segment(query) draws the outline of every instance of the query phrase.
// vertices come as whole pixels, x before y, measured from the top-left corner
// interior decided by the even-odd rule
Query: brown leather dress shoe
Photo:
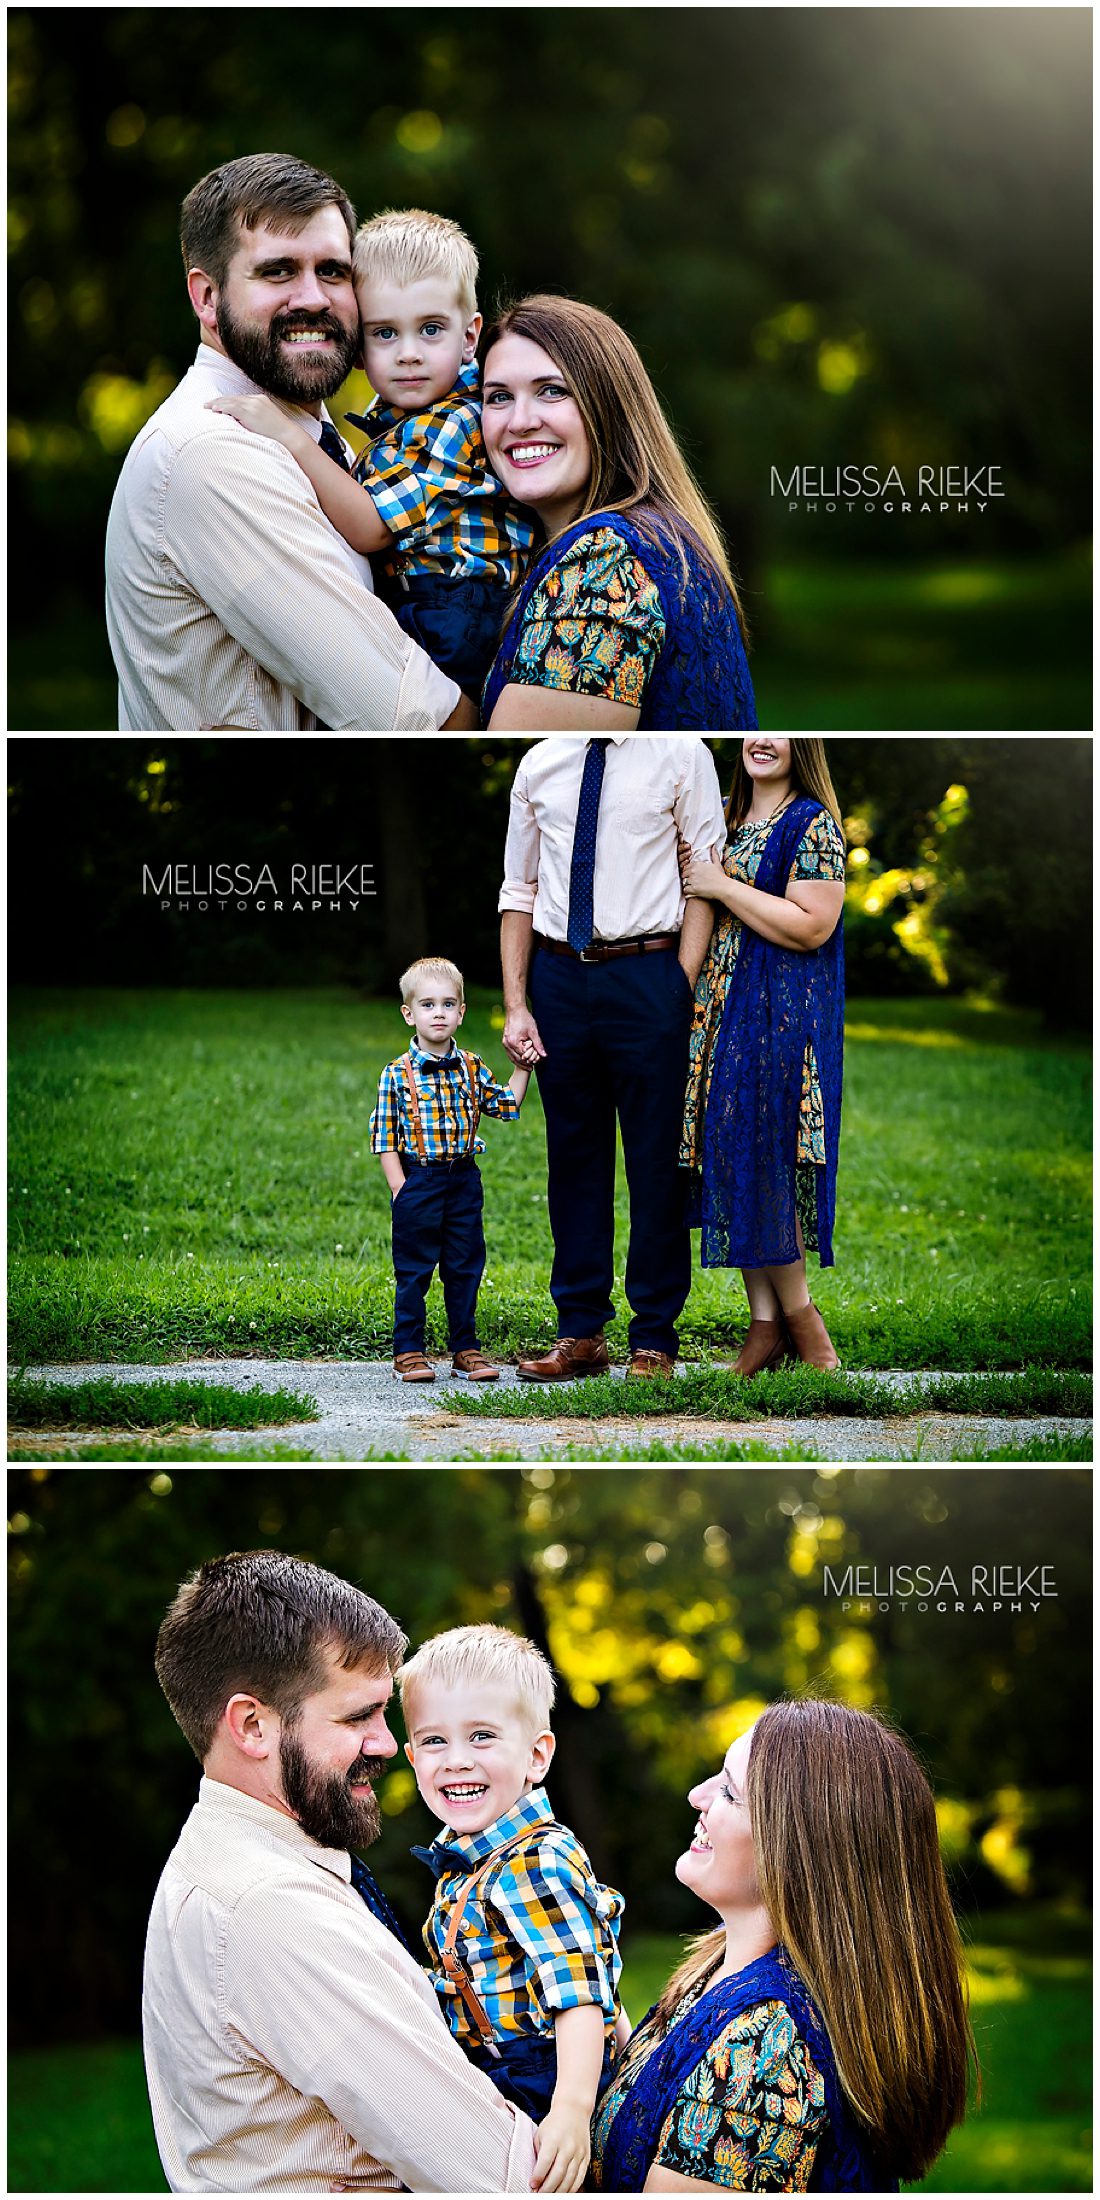
[[[784,1317],[787,1329],[800,1361],[827,1371],[835,1369],[841,1364],[820,1312],[811,1300],[805,1308],[793,1313],[787,1312]]]
[[[453,1357],[452,1372],[454,1376],[475,1382],[495,1380],[499,1379],[500,1368],[475,1347],[456,1352]]]
[[[640,1348],[633,1351],[627,1378],[659,1378],[668,1379],[673,1377],[675,1363],[671,1356],[655,1349]]]
[[[422,1352],[412,1351],[394,1356],[393,1371],[395,1377],[405,1382],[426,1382],[435,1380],[435,1370]]]
[[[735,1362],[722,1364],[723,1371],[735,1373],[745,1377],[752,1377],[766,1370],[779,1367],[790,1352],[784,1321],[781,1317],[768,1320],[753,1317]]]
[[[601,1334],[590,1338],[560,1337],[546,1355],[519,1359],[517,1366],[517,1377],[525,1381],[558,1381],[610,1371],[610,1363],[605,1337]]]

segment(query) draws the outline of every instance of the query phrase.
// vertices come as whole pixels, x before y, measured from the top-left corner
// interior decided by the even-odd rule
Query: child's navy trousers
[[[556,2039],[546,2035],[533,2036],[510,2036],[496,2042],[499,2056],[490,2056],[486,2048],[467,2048],[468,2056],[490,2079],[503,2096],[525,2111],[538,2124],[548,2115],[557,2079]],[[612,2075],[614,2059],[612,2045],[607,2041],[598,2089],[601,2093]]]
[[[379,577],[376,566],[376,593],[391,608],[400,626],[475,703],[479,703],[482,687],[499,648],[504,615],[510,592],[505,581],[430,575],[414,575],[403,583],[388,576]]]
[[[483,1225],[483,1184],[476,1163],[469,1157],[419,1163],[415,1156],[405,1154],[406,1181],[391,1207],[392,1252],[395,1281],[394,1354],[424,1349],[425,1340],[425,1300],[434,1272],[438,1267],[446,1308],[451,1352],[456,1353],[477,1346],[476,1311],[478,1290],[486,1259]]]

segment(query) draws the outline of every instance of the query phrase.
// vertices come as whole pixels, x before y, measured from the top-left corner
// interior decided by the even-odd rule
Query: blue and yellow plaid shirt
[[[470,1087],[465,1061],[452,1040],[448,1053],[439,1058],[425,1052],[413,1041],[406,1056],[390,1063],[382,1070],[377,1103],[370,1119],[369,1140],[371,1153],[418,1153],[418,1145],[404,1080],[411,1074],[415,1077],[427,1159],[443,1159],[472,1150],[475,1154],[485,1152],[484,1141],[476,1136],[471,1150],[470,1133],[473,1124]],[[480,1057],[471,1055],[476,1075],[479,1112],[507,1122],[519,1120],[520,1104],[510,1086],[498,1083]]]
[[[456,1948],[496,2037],[552,2035],[555,2013],[577,2006],[599,2005],[608,2034],[613,2031],[619,2009],[617,1990],[622,1965],[617,1943],[623,1896],[598,1882],[578,1837],[554,1819],[545,1791],[540,1786],[477,1835],[458,1835],[446,1829],[430,1850],[439,1874],[435,1903],[423,1931],[433,1966],[433,1981],[451,2029],[460,2045],[478,2047],[478,2039],[466,2010],[441,1966],[441,1953],[454,1906],[464,1884],[495,1848],[529,1827],[531,1842],[512,1852],[482,1880],[467,1902]]]
[[[437,575],[499,580],[511,588],[521,579],[537,530],[533,519],[510,500],[489,466],[482,434],[478,367],[474,361],[462,368],[453,389],[422,412],[408,415],[377,401],[366,415],[347,414],[347,420],[372,438],[353,469],[354,477],[372,497],[379,515],[397,539],[385,556],[386,570],[400,576]]]

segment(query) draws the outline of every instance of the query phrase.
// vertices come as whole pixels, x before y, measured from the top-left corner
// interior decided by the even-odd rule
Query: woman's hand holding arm
[[[766,893],[707,864],[691,864],[684,882],[685,895],[713,895],[744,923],[773,944],[806,952],[816,949],[831,937],[841,916],[844,897],[844,881],[820,880],[790,880],[784,897]],[[717,872],[722,882],[719,891]]]

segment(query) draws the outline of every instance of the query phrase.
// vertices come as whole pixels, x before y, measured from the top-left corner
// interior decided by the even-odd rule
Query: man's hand
[[[273,399],[264,394],[232,394],[207,401],[205,408],[231,417],[251,431],[276,441],[291,449],[305,437],[307,441],[313,441],[302,423],[288,416]]]
[[[541,1059],[545,1058],[547,1051],[541,1040],[535,1020],[527,1007],[507,1012],[502,1042],[505,1053],[517,1067],[532,1067]]]
[[[538,2128],[536,2136],[536,2167],[531,2189],[546,2193],[579,2191],[583,2184],[591,2153],[590,2116],[584,2107],[571,2102],[558,2103],[555,2099],[546,2118]]]

